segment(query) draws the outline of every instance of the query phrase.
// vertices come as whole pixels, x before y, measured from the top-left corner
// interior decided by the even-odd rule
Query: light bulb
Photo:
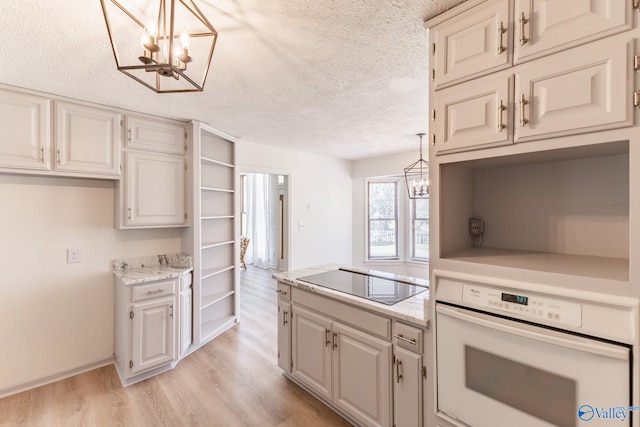
[[[150,18],[147,23],[147,24],[145,28],[149,36],[154,38],[157,37],[158,33],[158,28],[156,23],[155,20],[154,20]]]
[[[188,49],[190,46],[190,38],[189,34],[186,29],[185,27],[180,34],[180,42],[183,49]]]
[[[146,45],[148,45],[150,41],[150,38],[147,32],[145,31],[143,31],[140,38],[140,42],[142,46],[146,48]]]

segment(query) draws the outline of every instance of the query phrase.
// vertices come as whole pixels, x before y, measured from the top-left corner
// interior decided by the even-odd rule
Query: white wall
[[[0,372],[0,396],[6,392],[16,391],[21,385],[53,375],[110,359],[113,353],[112,276],[112,259],[117,258],[180,252],[180,229],[164,230],[114,230],[114,183],[109,181],[21,176],[0,174],[0,263],[3,276],[0,303],[0,341],[2,345],[2,368]],[[79,248],[80,264],[66,264],[66,248]]]
[[[393,262],[389,261],[366,262],[366,196],[365,178],[368,178],[403,175],[405,167],[416,161],[420,154],[416,150],[396,154],[353,161],[352,187],[353,197],[353,240],[352,265],[358,267],[379,270],[413,277],[428,278],[428,265],[416,263]],[[401,207],[408,199],[406,188],[402,186],[399,193]],[[408,216],[407,212],[401,210],[400,215]]]
[[[291,234],[290,269],[293,270],[322,264],[333,263],[346,265],[351,264],[352,246],[352,194],[351,161],[337,159],[298,151],[239,141],[237,145],[237,157],[236,162],[240,171],[275,173],[287,172],[290,180],[291,192],[289,203]],[[306,227],[300,231],[297,225],[302,222]]]

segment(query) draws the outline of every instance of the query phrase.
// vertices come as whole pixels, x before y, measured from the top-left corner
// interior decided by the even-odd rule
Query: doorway
[[[241,238],[246,239],[246,247],[242,255],[243,266],[253,266],[270,269],[289,270],[288,229],[288,193],[289,177],[285,174],[250,172],[240,172],[240,207],[241,211],[240,232]]]

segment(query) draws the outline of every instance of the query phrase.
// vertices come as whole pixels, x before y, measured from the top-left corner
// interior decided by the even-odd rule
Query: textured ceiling
[[[457,0],[203,0],[195,1],[220,34],[204,91],[200,93],[157,94],[117,71],[99,0],[0,0],[0,83],[28,88],[106,105],[168,117],[201,120],[244,141],[280,146],[348,159],[356,159],[415,149],[418,142],[415,133],[427,131],[428,117],[427,91],[428,59],[427,33],[423,21],[463,1]]]

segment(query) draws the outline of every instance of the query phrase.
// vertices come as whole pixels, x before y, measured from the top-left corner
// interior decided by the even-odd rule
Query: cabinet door
[[[516,111],[515,142],[588,132],[633,125],[633,103],[631,98],[633,91],[633,39],[622,40],[616,39],[587,45],[572,49],[570,54],[563,53],[552,55],[524,65],[518,69],[515,79],[515,107]]]
[[[515,24],[517,29],[514,33],[514,64],[516,64],[580,44],[600,39],[613,34],[631,29],[633,24],[632,2],[616,0],[561,0],[515,0]]]
[[[167,297],[147,301],[142,303],[134,303],[133,309],[132,361],[131,370],[132,375],[169,363],[177,358],[175,341],[176,322],[174,316],[175,297]]]
[[[34,170],[50,170],[50,163],[47,152],[50,146],[50,134],[51,122],[50,101],[41,97],[0,89],[0,167]]]
[[[55,102],[56,137],[54,169],[58,171],[83,173],[116,176],[120,176],[121,128],[121,115],[111,111],[65,102]]]
[[[173,154],[184,154],[186,148],[187,128],[185,124],[173,121],[133,116],[127,116],[127,133],[125,146],[128,148]]]
[[[186,224],[185,203],[185,160],[183,156],[135,152],[131,151],[125,153],[126,162],[125,171],[125,200],[124,213],[126,226],[173,226]]]
[[[365,425],[370,426],[391,426],[391,420],[391,343],[379,339],[338,323],[334,323],[333,330],[333,338],[335,347],[333,360],[333,402],[340,409]]]
[[[278,302],[277,332],[278,340],[278,366],[286,372],[291,372],[291,303],[280,300]]]
[[[393,375],[394,387],[394,424],[398,427],[414,427],[422,426],[422,395],[423,391],[422,382],[422,356],[395,346],[394,353],[394,371]]]
[[[180,327],[180,356],[184,355],[188,350],[192,342],[192,317],[193,298],[192,288],[190,287],[180,292],[180,320],[181,318]]]
[[[328,400],[332,398],[332,351],[331,330],[332,322],[326,318],[296,306],[293,312],[292,347],[293,362],[292,375],[313,390]]]
[[[509,0],[500,0],[483,4],[430,29],[430,36],[435,45],[432,49],[431,59],[433,63],[431,78],[436,90],[452,84],[508,67],[511,62],[510,53]]]
[[[512,131],[511,121],[513,109],[510,102],[512,89],[512,78],[503,76],[496,77],[489,77],[456,86],[439,92],[436,98],[436,153],[440,154],[510,144]]]

